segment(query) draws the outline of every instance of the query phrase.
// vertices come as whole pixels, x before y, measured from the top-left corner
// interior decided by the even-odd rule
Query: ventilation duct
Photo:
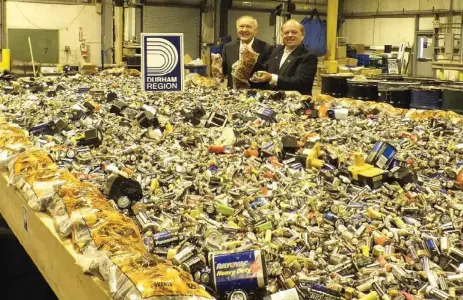
[[[264,10],[273,11],[277,6],[281,2],[275,1],[258,1],[254,0],[250,1],[237,0],[233,0],[232,5],[232,9],[260,10]],[[318,0],[316,4],[308,1],[299,2],[295,1],[291,1],[296,5],[295,13],[311,13],[315,7],[320,14],[326,14],[327,8],[326,4]]]

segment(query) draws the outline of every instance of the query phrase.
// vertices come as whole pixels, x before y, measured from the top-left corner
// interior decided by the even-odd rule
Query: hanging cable
[[[15,5],[17,9],[23,18],[27,20],[31,25],[38,29],[46,29],[36,24],[27,17],[23,12],[20,7],[19,7],[17,2],[12,2],[16,4]],[[76,15],[65,27],[57,29],[57,30],[61,31],[63,30],[67,30],[72,23],[78,18],[85,8],[85,6],[82,7],[82,8]]]

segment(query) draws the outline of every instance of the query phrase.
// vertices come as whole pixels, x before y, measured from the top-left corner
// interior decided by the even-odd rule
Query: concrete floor
[[[321,86],[314,85],[312,90],[312,94],[313,96],[317,96],[317,95],[321,94]]]

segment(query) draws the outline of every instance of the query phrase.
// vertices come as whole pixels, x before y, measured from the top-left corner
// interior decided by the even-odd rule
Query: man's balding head
[[[238,36],[242,42],[247,43],[248,43],[257,35],[258,25],[257,21],[254,17],[248,16],[242,16],[237,20],[236,24]]]
[[[297,47],[302,44],[303,39],[305,33],[303,25],[297,21],[293,19],[291,19],[284,23],[282,27],[282,31],[283,41],[284,45],[289,49],[293,49]]]

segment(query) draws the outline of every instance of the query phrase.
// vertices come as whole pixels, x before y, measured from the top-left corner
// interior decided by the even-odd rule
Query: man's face
[[[290,49],[293,49],[299,46],[302,42],[304,37],[300,28],[298,24],[292,23],[288,23],[283,26],[283,31],[282,29],[283,37],[283,42],[286,47]]]
[[[257,28],[256,23],[251,19],[247,18],[243,18],[237,22],[237,31],[239,39],[245,43],[248,43],[256,36],[257,32]]]

